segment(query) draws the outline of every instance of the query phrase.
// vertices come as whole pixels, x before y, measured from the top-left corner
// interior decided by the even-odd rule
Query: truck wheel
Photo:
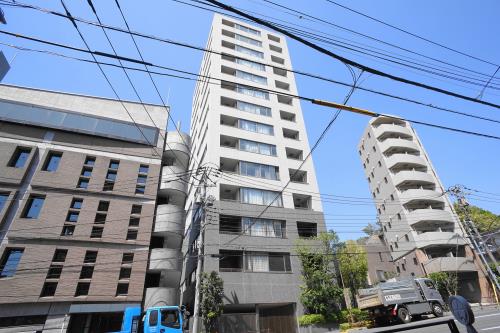
[[[443,309],[441,305],[437,303],[434,303],[432,306],[432,310],[433,314],[437,317],[442,317],[443,315]]]
[[[409,312],[406,308],[402,307],[400,308],[399,308],[397,312],[397,316],[400,321],[405,324],[410,322],[411,321],[411,317]]]

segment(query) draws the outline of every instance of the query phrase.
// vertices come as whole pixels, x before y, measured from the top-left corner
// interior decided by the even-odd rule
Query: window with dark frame
[[[138,230],[136,229],[129,229],[127,232],[126,240],[136,240],[138,235]]]
[[[60,278],[62,271],[63,266],[61,265],[57,265],[51,264],[53,265],[50,265],[46,278],[47,279],[56,279]]]
[[[123,253],[122,260],[122,265],[126,264],[130,264],[133,263],[134,255],[133,253]]]
[[[42,169],[44,171],[54,172],[57,171],[60,161],[62,157],[62,152],[49,152],[46,159]]]
[[[92,227],[90,238],[102,238],[103,231],[103,227],[99,227],[93,226],[95,227]]]
[[[32,194],[33,195],[30,195],[25,206],[22,216],[23,218],[36,219],[38,218],[41,211],[44,203],[45,197],[40,195],[36,195]]]
[[[93,265],[89,266],[90,265],[85,265],[84,267],[83,265],[80,274],[79,279],[91,279],[93,275],[94,270],[94,266]]]
[[[104,224],[106,220],[107,214],[101,213],[96,213],[94,221],[94,223],[99,224]]]
[[[71,225],[64,225],[61,234],[61,236],[72,236],[74,234],[75,226]]]
[[[75,209],[81,209],[83,203],[83,199],[75,198],[74,198],[71,203],[70,208]]]
[[[17,147],[15,151],[8,164],[9,167],[19,168],[23,168],[25,165],[29,157],[31,152],[31,148],[23,147]]]
[[[75,293],[75,297],[82,296],[87,296],[89,292],[90,284],[90,282],[78,282],[77,287]]]
[[[23,255],[24,249],[16,248],[6,248],[1,259],[0,264],[0,278],[10,277],[14,276],[17,270],[17,267]]]
[[[84,263],[95,263],[97,258],[98,252],[96,251],[86,251],[84,259]]]
[[[121,267],[119,275],[119,280],[125,279],[129,279],[131,275],[131,270],[133,270],[129,267]]]
[[[131,214],[141,214],[142,209],[142,205],[134,205],[136,204],[132,205]]]
[[[57,288],[58,282],[45,282],[42,288],[42,290],[40,296],[41,297],[50,297],[54,296]]]
[[[64,262],[66,258],[68,250],[66,249],[56,249],[53,257],[52,262]]]
[[[101,201],[103,200],[99,201],[98,208],[97,210],[100,211],[108,211],[110,202],[108,201]]]
[[[116,296],[126,296],[128,294],[129,284],[127,283],[118,283],[117,286],[116,292]]]

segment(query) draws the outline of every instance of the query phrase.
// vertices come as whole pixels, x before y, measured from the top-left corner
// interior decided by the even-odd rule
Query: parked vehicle
[[[140,307],[130,307],[125,309],[121,330],[115,333],[184,333],[185,316],[188,314],[184,307],[172,306],[162,306],[160,307],[151,307],[142,312],[141,311]]]
[[[443,310],[444,302],[433,281],[426,278],[416,278],[390,282],[383,282],[372,288],[358,290],[357,300],[359,309],[367,309],[377,325],[382,325],[389,322],[398,321],[404,323],[409,323],[412,318],[417,318],[424,314],[433,314],[437,317],[443,316]]]

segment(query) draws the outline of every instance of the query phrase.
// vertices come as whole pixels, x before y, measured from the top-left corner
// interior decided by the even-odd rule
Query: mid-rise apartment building
[[[0,259],[0,332],[32,331],[55,332],[99,332],[119,330],[124,307],[143,304],[145,279],[147,288],[145,294],[147,303],[158,303],[158,293],[161,299],[177,303],[177,285],[180,274],[179,255],[180,243],[178,234],[183,227],[183,203],[170,200],[173,185],[182,174],[172,165],[172,151],[185,150],[172,135],[168,140],[170,148],[164,153],[167,111],[163,106],[139,104],[108,99],[5,85],[0,85],[0,231],[1,236]],[[170,222],[176,218],[182,223],[177,229]],[[157,195],[159,206],[155,212]]]
[[[459,294],[465,297],[472,302],[486,302],[491,300],[491,290],[480,261],[471,249],[468,239],[465,237],[449,199],[415,131],[408,122],[388,117],[377,117],[370,121],[359,143],[359,153],[371,192],[375,202],[382,229],[383,239],[378,244],[382,249],[386,243],[398,276],[423,276],[435,272],[457,272],[459,281]],[[375,267],[387,258],[381,254],[379,263],[376,257],[368,263]]]
[[[303,161],[310,149],[299,101],[288,96],[297,93],[294,75],[283,68],[292,68],[285,37],[234,19],[215,14],[206,48],[217,53],[205,52],[200,71],[201,75],[221,79],[221,84],[216,80],[207,80],[197,83],[194,94],[190,134],[192,141],[191,158],[189,170],[195,170],[200,166],[207,166],[208,182],[207,195],[215,200],[206,212],[203,272],[217,271],[224,280],[225,306],[221,324],[221,332],[247,332],[254,331],[293,332],[297,330],[296,316],[302,314],[299,292],[301,265],[293,250],[298,238],[315,236],[319,231],[326,231],[312,158]],[[187,215],[185,250],[186,265],[181,283],[182,301],[192,309],[196,279],[196,261],[200,221],[199,201],[201,186],[193,177],[188,189],[186,205]],[[278,91],[270,94],[266,89]],[[289,183],[286,191],[280,191]]]

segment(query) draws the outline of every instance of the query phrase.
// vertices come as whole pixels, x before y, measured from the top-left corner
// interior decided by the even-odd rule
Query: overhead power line
[[[275,25],[227,5],[215,0],[205,0],[219,7],[247,18],[259,24],[279,32],[286,36],[322,53],[340,61],[346,64],[357,68],[366,72],[393,80],[399,82],[419,87],[428,90],[469,101],[490,106],[495,108],[500,109],[500,105],[494,103],[483,101],[464,95],[433,86],[408,79],[391,74],[375,69],[352,60],[348,59],[307,40],[292,33]]]
[[[398,119],[426,126],[458,132],[464,134],[473,135],[493,139],[500,140],[500,137],[483,133],[471,131],[435,124],[389,115],[364,110],[360,112],[362,109],[346,106],[341,104],[303,96],[297,95],[275,90],[224,80],[208,76],[201,75],[186,71],[179,70],[163,66],[147,63],[149,66],[183,73],[191,75],[220,81],[219,86],[224,81],[233,84],[248,87],[252,89],[283,95],[308,101],[314,104],[336,108],[342,106],[344,110],[358,113],[374,117],[383,116]],[[128,59],[133,62],[143,64],[140,60],[128,58],[128,57],[117,56],[104,52],[86,50],[54,42],[50,42],[36,38],[8,32],[0,30],[1,33],[38,42],[82,52],[88,53],[95,57],[95,55],[116,59],[119,58],[123,60],[130,61]],[[99,64],[109,65],[96,60],[91,62]],[[135,68],[129,68],[134,70],[143,71],[143,70]],[[108,64],[111,66],[116,66],[118,65]]]
[[[327,2],[357,14],[384,25],[392,28],[409,35],[432,44],[469,58],[498,67],[499,65],[472,55],[445,45],[431,40],[406,30],[398,27],[394,25],[381,20],[369,15],[353,9],[346,6],[338,3],[332,0],[326,0]],[[269,0],[263,0],[267,2]]]
[[[94,22],[79,18],[73,16],[73,20],[98,27],[104,27],[104,28],[132,35],[167,43],[178,46],[206,52],[210,52],[216,54],[221,54],[219,52],[181,42],[133,31],[127,30],[112,26],[99,24],[98,22]],[[374,90],[368,88],[358,87],[358,89],[388,97],[444,111],[484,120],[498,122],[498,121],[485,117],[476,116],[442,107],[436,106],[431,104],[410,99]],[[320,75],[308,73],[301,71],[282,68],[282,69],[301,75],[337,84],[351,87],[351,85],[347,83],[320,76]],[[57,16],[67,18],[65,14],[34,6],[16,2],[19,7],[32,9]],[[209,9],[186,3],[181,1],[175,0],[176,1],[188,5],[198,7],[202,9],[217,12]],[[248,60],[244,58],[232,55],[232,57],[239,59]],[[261,63],[266,66],[279,67],[277,66]],[[119,59],[125,60],[127,57],[120,57]],[[96,51],[97,56],[102,54]],[[132,60],[128,60],[137,63],[137,60]],[[144,66],[148,66],[147,61]]]

